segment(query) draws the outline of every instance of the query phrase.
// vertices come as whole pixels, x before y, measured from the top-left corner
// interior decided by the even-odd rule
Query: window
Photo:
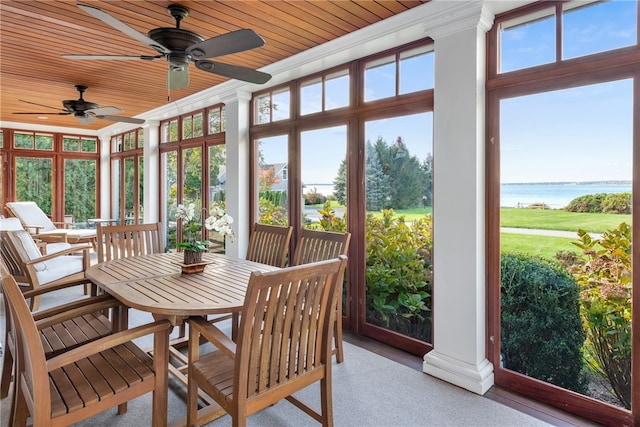
[[[288,119],[290,118],[290,93],[288,88],[284,88],[267,92],[268,93],[261,94],[254,98],[254,122],[257,124],[263,124]]]
[[[49,151],[53,151],[54,147],[54,139],[53,134],[45,134],[33,132],[20,132],[16,131],[14,134],[14,148],[17,149],[36,150]]]
[[[368,102],[425,90],[433,88],[434,80],[434,54],[432,45],[423,45],[418,47],[408,48],[391,55],[387,55],[370,60],[365,63],[364,86],[364,101]]]
[[[97,138],[93,137],[64,136],[63,137],[63,151],[72,152],[76,152],[97,153]]]
[[[301,115],[310,114],[349,106],[350,83],[349,72],[348,68],[319,77],[315,77],[301,83],[300,107]]]

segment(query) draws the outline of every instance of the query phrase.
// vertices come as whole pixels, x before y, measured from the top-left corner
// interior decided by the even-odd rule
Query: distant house
[[[273,164],[261,164],[260,167],[261,170],[260,175],[260,180],[268,180],[270,183],[269,189],[273,191],[287,191],[288,185],[288,163],[275,163]]]

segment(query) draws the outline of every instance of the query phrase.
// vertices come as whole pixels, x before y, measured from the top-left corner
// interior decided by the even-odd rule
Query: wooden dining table
[[[192,316],[222,315],[241,311],[244,302],[244,298],[251,272],[256,271],[266,272],[279,269],[272,266],[212,253],[203,253],[203,261],[208,263],[203,273],[183,274],[181,268],[183,253],[161,253],[120,259],[97,264],[87,270],[86,275],[96,286],[115,297],[127,307],[151,313],[157,319],[169,319],[174,326],[183,326],[186,319]],[[170,340],[169,355],[169,372],[186,386],[187,358],[179,349],[184,346],[184,339]],[[206,406],[199,411],[198,417],[203,424],[220,416],[224,413],[214,401],[202,392],[201,397]],[[174,422],[172,425],[184,425],[186,418]]]

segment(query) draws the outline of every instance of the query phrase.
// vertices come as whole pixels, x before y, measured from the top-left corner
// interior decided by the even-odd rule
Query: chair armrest
[[[168,319],[159,321],[118,332],[65,352],[57,356],[47,360],[47,368],[48,372],[55,370],[72,363],[103,351],[128,342],[140,337],[168,330],[172,327]]]
[[[37,327],[41,329],[61,322],[70,319],[94,312],[122,306],[118,300],[108,295],[101,295],[101,296],[85,298],[44,310],[33,313],[33,317],[36,322]]]
[[[27,299],[50,292],[56,291],[62,289],[75,286],[83,285],[90,282],[88,279],[84,280],[79,280],[71,282],[67,282],[55,284],[50,284],[40,285],[40,287],[36,289],[30,290],[23,293],[24,298]]]
[[[28,231],[30,230],[28,229],[35,229],[35,234],[39,234],[37,233],[41,232],[39,231],[45,227],[41,225],[23,225],[23,228]]]
[[[225,354],[231,358],[235,358],[236,348],[236,343],[221,330],[205,320],[204,318],[198,317],[194,317],[187,320],[190,328],[193,328],[199,332],[206,340],[210,342]]]
[[[67,249],[57,252],[50,254],[44,255],[41,257],[25,262],[27,266],[40,263],[41,262],[56,258],[60,256],[69,255],[77,253],[81,251],[86,252],[89,257],[89,251],[91,248],[91,244],[83,244],[81,245],[75,245]]]

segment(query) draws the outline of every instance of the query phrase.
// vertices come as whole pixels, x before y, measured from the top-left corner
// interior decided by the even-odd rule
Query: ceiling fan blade
[[[169,66],[167,77],[167,89],[182,89],[187,87],[189,83],[189,71],[188,66],[180,67],[175,67]]]
[[[62,55],[62,58],[68,59],[81,60],[147,60],[149,61],[159,59],[164,57],[161,55],[153,56],[141,55],[137,56],[119,55],[90,55],[70,54]]]
[[[42,107],[53,109],[59,111],[64,112],[64,114],[70,114],[67,110],[56,107],[53,107],[46,105],[33,102],[20,99],[19,101],[22,102],[30,104],[35,105]],[[46,113],[44,114],[48,114],[50,113]]]
[[[250,29],[242,29],[218,36],[216,36],[195,44],[186,49],[186,53],[197,59],[216,57],[244,51],[263,46],[265,42],[256,32]]]
[[[97,118],[102,119],[119,122],[131,123],[134,124],[144,124],[146,120],[140,119],[127,117],[108,115],[96,115]]]
[[[160,53],[170,53],[170,50],[143,34],[98,8],[92,6],[81,4],[76,5],[87,13],[109,25],[141,43],[151,47]]]
[[[224,63],[207,60],[200,60],[195,62],[196,67],[201,70],[230,78],[258,84],[263,84],[269,81],[273,77],[269,74],[252,69],[233,65]]]
[[[85,113],[90,113],[96,116],[109,115],[118,114],[123,112],[124,111],[116,107],[108,106],[106,107],[100,107],[92,109],[85,110]]]
[[[82,125],[91,124],[94,122],[92,118],[91,117],[87,115],[77,114],[76,117],[78,123]]]
[[[60,112],[58,113],[44,112],[39,113],[35,112],[13,112],[12,114],[31,115],[68,115],[73,113],[68,112],[64,113]]]

